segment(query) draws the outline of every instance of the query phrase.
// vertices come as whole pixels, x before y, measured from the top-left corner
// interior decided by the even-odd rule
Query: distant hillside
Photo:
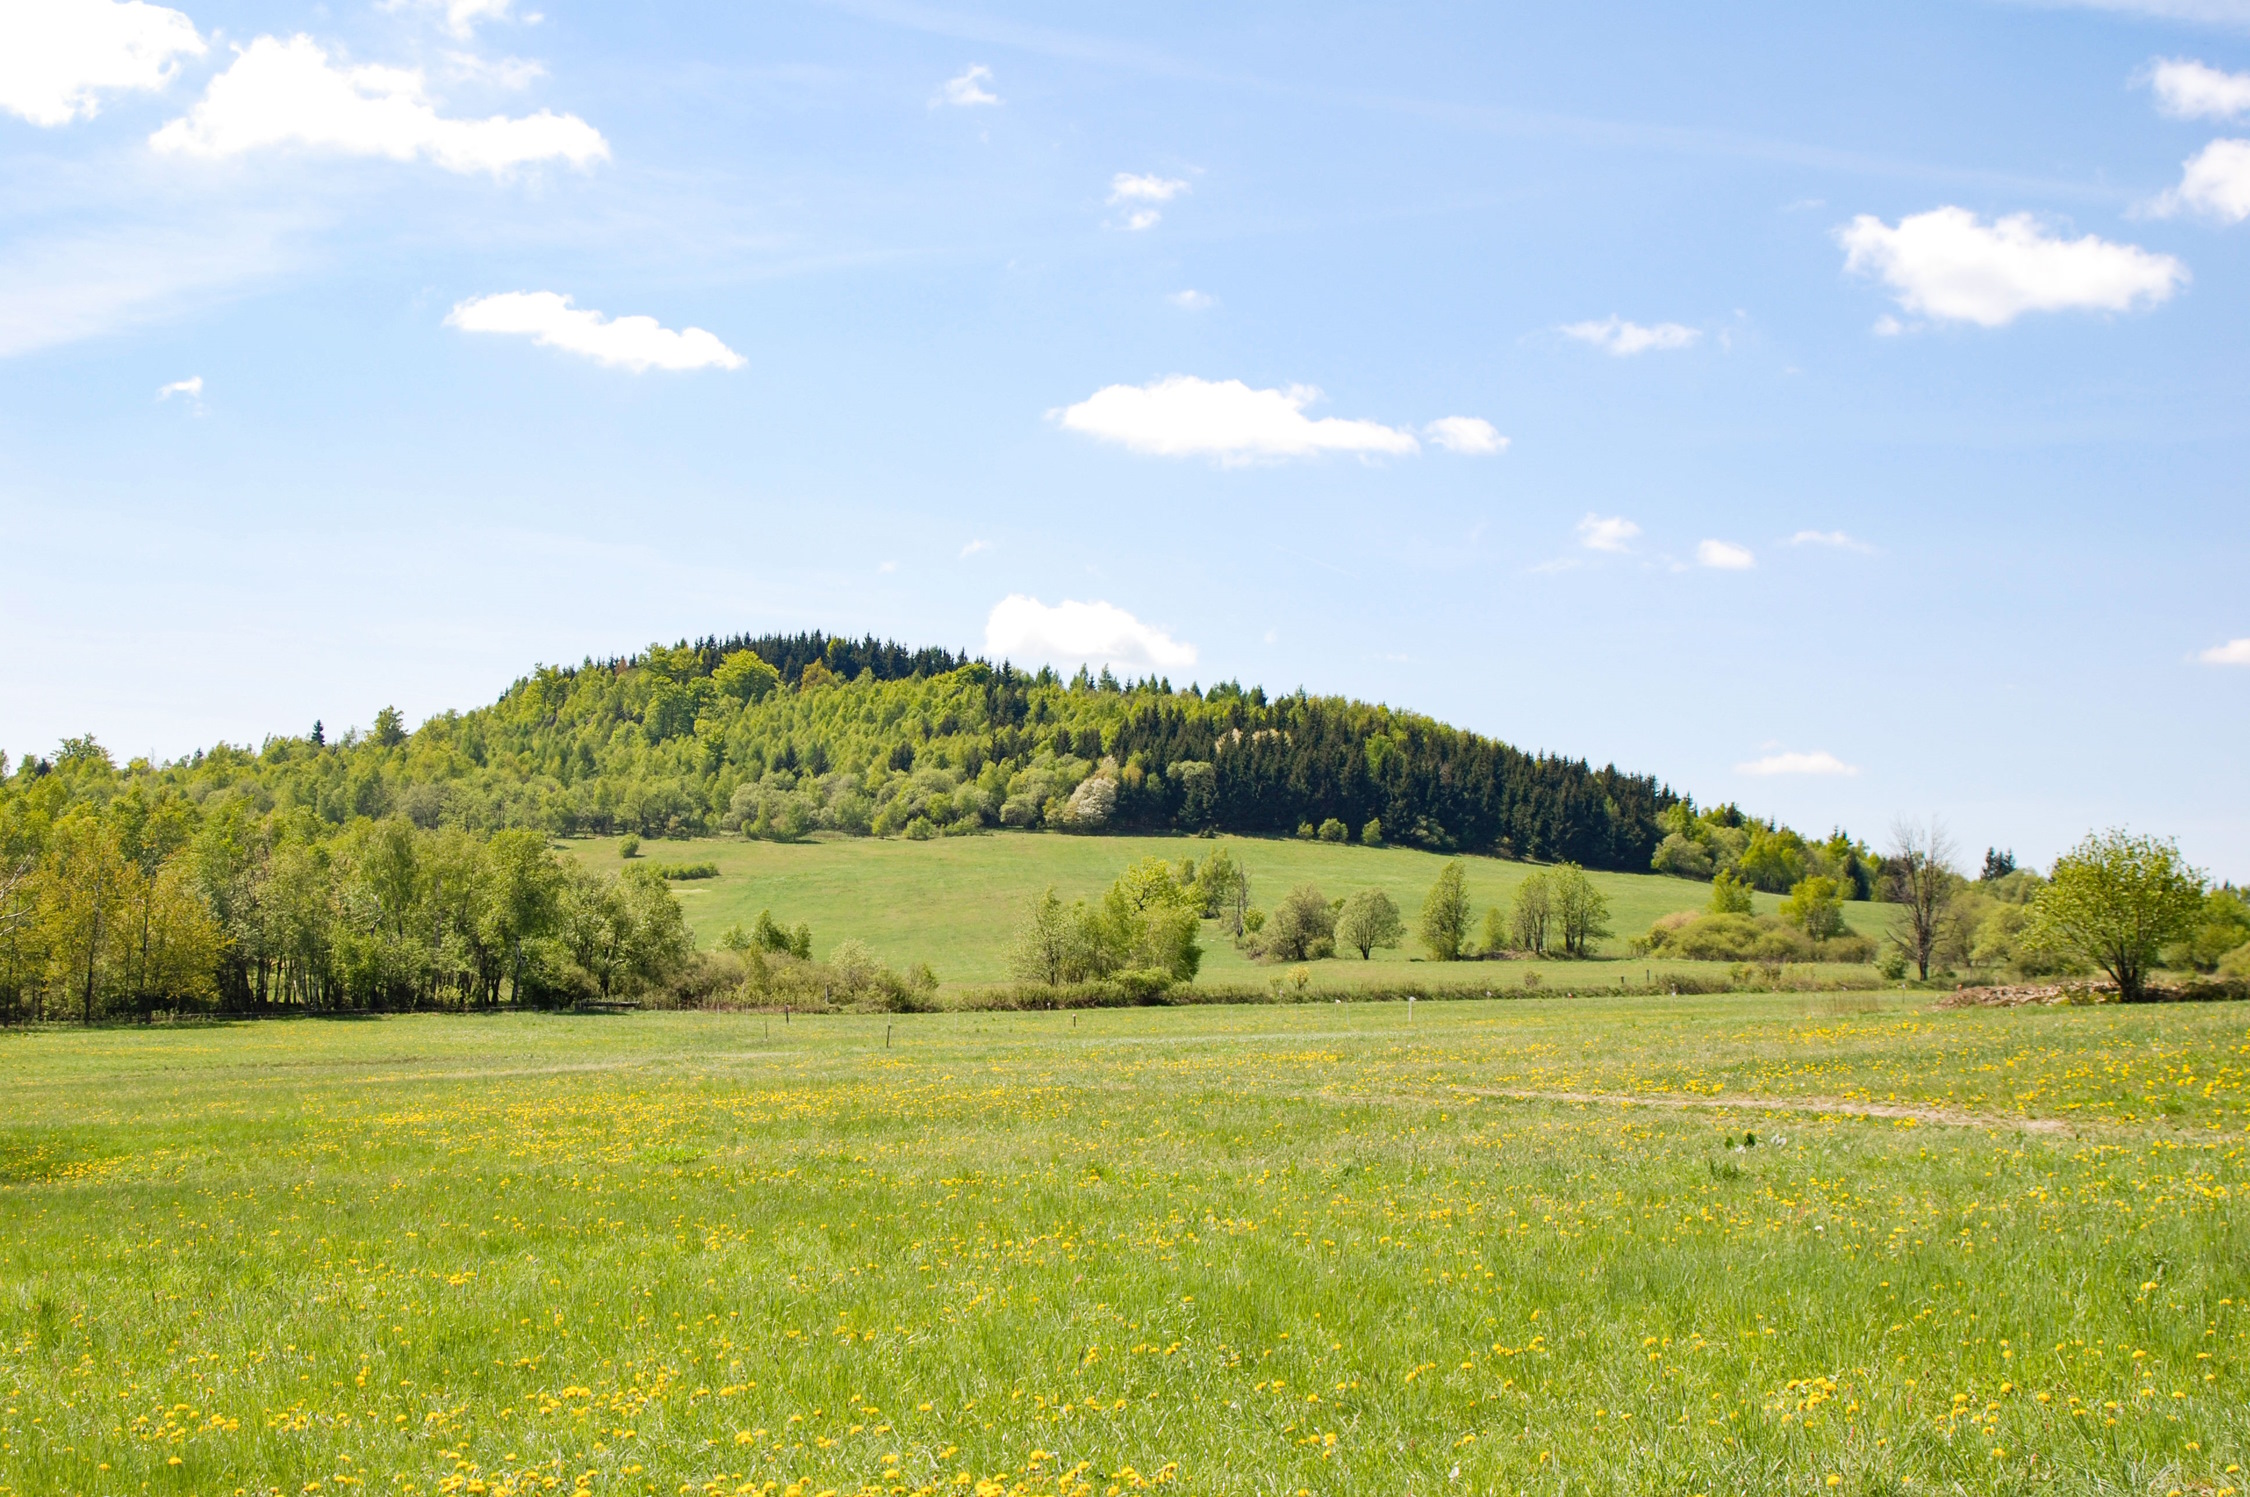
[[[13,810],[28,811],[22,780],[61,768],[76,800],[115,776],[188,796],[205,814],[236,801],[248,812],[308,814],[330,824],[401,813],[423,827],[536,828],[556,834],[696,835],[728,831],[787,840],[814,832],[924,837],[1013,828],[1297,834],[1573,861],[1595,868],[1640,872],[1692,808],[1654,777],[1518,749],[1413,713],[1336,697],[1278,696],[1228,683],[1202,688],[998,666],[951,652],[813,634],[703,640],[570,668],[542,667],[512,685],[492,706],[434,716],[410,734],[388,708],[367,735],[272,737],[255,751],[225,745],[170,765],[115,768],[93,743],[74,740],[57,758],[19,765]]]

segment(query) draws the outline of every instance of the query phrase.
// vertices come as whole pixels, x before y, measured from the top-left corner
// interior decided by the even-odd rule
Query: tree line
[[[600,875],[554,852],[539,831],[420,827],[401,814],[331,823],[299,806],[258,812],[241,797],[192,798],[172,786],[120,780],[96,744],[70,742],[35,786],[46,803],[14,807],[0,883],[0,1018],[93,1020],[165,1012],[359,1011],[558,1004],[630,997],[673,979],[694,958],[683,914],[659,873],[632,869]]]
[[[1490,853],[1630,872],[1657,866],[1700,877],[1734,859],[1768,880],[1769,843],[1801,862],[1830,857],[1829,848],[1730,809],[1700,813],[1654,777],[1515,747],[1411,713],[1336,697],[1278,696],[1227,681],[1209,687],[992,665],[943,650],[806,634],[700,640],[572,667],[538,667],[487,707],[438,714],[410,730],[395,709],[381,709],[366,730],[275,735],[254,748],[221,744],[169,763],[114,764],[79,739],[73,771],[50,785],[60,758],[0,759],[0,855],[20,856],[28,825],[57,814],[56,798],[105,800],[127,788],[311,817],[332,826],[398,816],[424,830],[797,838],[816,831],[919,838],[1013,829],[1178,831],[1314,837]]]

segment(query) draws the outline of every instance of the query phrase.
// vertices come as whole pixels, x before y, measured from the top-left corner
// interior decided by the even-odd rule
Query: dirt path
[[[2069,1134],[2072,1126],[2060,1119],[1980,1115],[1961,1110],[1819,1097],[1801,1097],[1642,1095],[1571,1091],[1451,1087],[1456,1094],[1505,1098],[1515,1100],[1621,1104],[1681,1109],[1783,1111],[1910,1120],[1917,1123],[1957,1127],[1998,1128],[2038,1134]]]

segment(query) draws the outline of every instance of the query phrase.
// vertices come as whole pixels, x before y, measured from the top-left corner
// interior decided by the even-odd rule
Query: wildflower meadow
[[[2123,1493],[2223,1497],[2250,1488],[2250,1028],[2238,1004],[1930,1010],[1926,996],[1734,996],[890,1016],[713,1014],[433,1017],[0,1033],[0,1495],[734,1494],[738,1497],[1121,1497],[1125,1493]]]

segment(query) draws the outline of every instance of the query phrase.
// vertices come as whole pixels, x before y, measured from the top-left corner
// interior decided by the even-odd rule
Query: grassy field
[[[2232,1005],[1929,1012],[1896,995],[1364,1005],[769,1020],[739,1015],[437,1017],[0,1035],[0,1495],[55,1494],[1017,1494],[1870,1493],[2236,1493],[2250,1448],[2250,1014]]]
[[[1409,848],[1362,848],[1284,839],[1071,836],[1056,834],[1003,834],[922,842],[851,837],[786,844],[733,838],[642,844],[648,862],[717,864],[720,877],[675,884],[701,944],[712,945],[731,923],[750,924],[762,909],[788,924],[811,923],[817,955],[854,936],[893,966],[926,960],[946,985],[1003,981],[1009,940],[1032,899],[1051,884],[1066,898],[1096,898],[1129,863],[1150,856],[1202,859],[1224,845],[1252,876],[1253,902],[1268,908],[1293,886],[1310,881],[1333,899],[1368,885],[1386,889],[1412,922],[1446,857]],[[1603,945],[1613,958],[1663,914],[1704,906],[1709,887],[1661,875],[1591,874],[1610,899],[1616,936]],[[1476,911],[1507,901],[1533,865],[1471,855],[1462,859]],[[1272,971],[1241,956],[1213,923],[1206,927],[1204,978],[1212,981],[1261,980]],[[1325,988],[1359,983],[1370,975],[1355,955],[1315,966],[1315,983]],[[1854,930],[1880,936],[1897,914],[1889,905],[1847,904],[1847,921]],[[616,839],[581,839],[562,846],[597,869],[619,867]],[[1544,979],[1551,985],[1582,975],[1588,983],[1615,986],[1622,972],[1580,967],[1578,973],[1551,967]],[[1404,964],[1420,954],[1411,943],[1400,950],[1375,952],[1374,964]],[[1640,963],[1630,974],[1636,983],[1646,971],[1708,964]],[[1758,895],[1760,912],[1778,907],[1778,897]]]

